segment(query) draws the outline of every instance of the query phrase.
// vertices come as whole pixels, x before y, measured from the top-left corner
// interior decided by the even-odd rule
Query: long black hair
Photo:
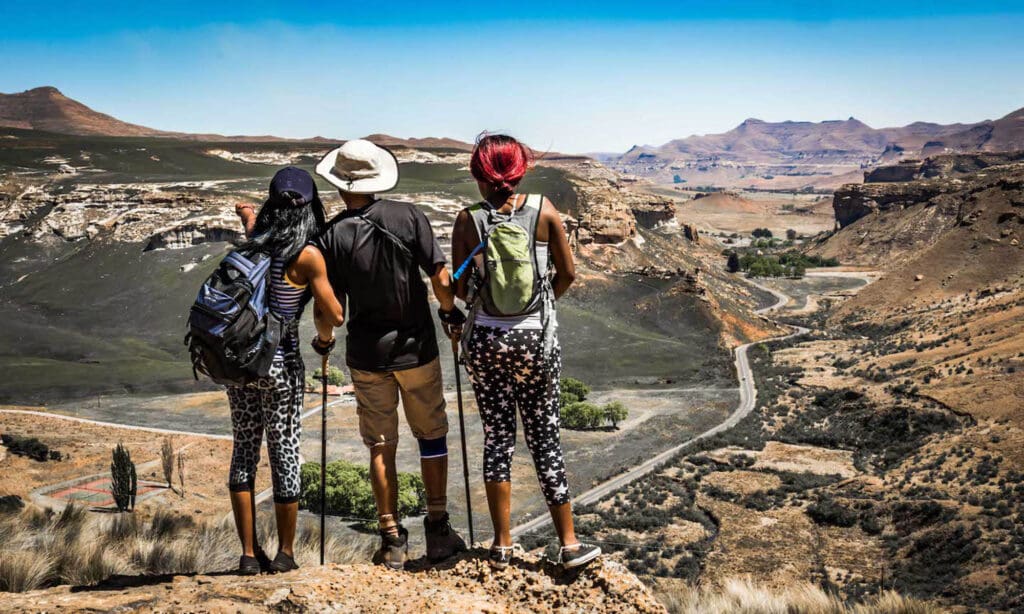
[[[288,190],[272,194],[259,210],[253,230],[248,240],[241,244],[238,249],[247,252],[263,252],[291,263],[296,258],[306,245],[322,231],[326,225],[326,216],[324,207],[313,184],[312,198],[309,202],[297,192]]]

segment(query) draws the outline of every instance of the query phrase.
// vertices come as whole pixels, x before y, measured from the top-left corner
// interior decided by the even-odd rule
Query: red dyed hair
[[[470,168],[473,178],[490,185],[500,194],[512,194],[518,184],[533,164],[533,156],[531,150],[511,136],[503,135],[486,135],[478,140],[471,159]]]

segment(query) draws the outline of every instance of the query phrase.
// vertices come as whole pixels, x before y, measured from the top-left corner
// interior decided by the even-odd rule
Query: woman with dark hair
[[[310,173],[297,168],[289,167],[278,172],[271,181],[269,197],[257,213],[251,204],[238,204],[235,209],[246,228],[247,240],[237,248],[243,253],[262,252],[271,256],[268,291],[269,310],[287,324],[268,375],[244,386],[229,386],[227,391],[231,412],[234,444],[229,479],[232,508],[243,550],[238,571],[243,574],[290,571],[298,567],[293,557],[300,485],[299,449],[305,378],[305,369],[299,352],[298,323],[305,305],[312,296],[316,301],[316,325],[321,337],[333,341],[333,325],[341,324],[342,310],[327,279],[324,261],[318,249],[307,245],[325,226],[325,211]],[[272,562],[260,548],[256,534],[254,483],[264,431],[266,435],[272,478],[279,551]]]
[[[484,474],[487,498],[495,535],[489,558],[495,568],[505,568],[512,558],[513,546],[510,533],[511,466],[516,436],[516,408],[522,418],[525,440],[532,456],[539,481],[561,543],[559,562],[568,568],[581,566],[600,555],[600,548],[579,542],[575,536],[568,485],[559,437],[560,350],[556,335],[555,301],[569,288],[575,278],[575,266],[562,220],[554,205],[544,196],[517,194],[517,187],[532,163],[531,150],[511,137],[499,134],[482,137],[473,151],[470,168],[484,200],[458,213],[452,238],[453,262],[462,265],[457,272],[456,294],[470,305],[470,315],[461,341],[485,433]]]

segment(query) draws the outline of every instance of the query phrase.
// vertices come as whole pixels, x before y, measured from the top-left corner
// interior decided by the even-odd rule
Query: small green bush
[[[339,460],[327,464],[326,501],[326,512],[358,521],[363,526],[369,528],[376,526],[377,511],[367,466]],[[398,504],[398,514],[402,517],[420,515],[425,509],[425,489],[421,476],[415,473],[400,472],[398,476],[399,489]],[[320,512],[320,464],[311,462],[302,464],[301,473],[300,507],[314,512]]]
[[[328,369],[327,378],[328,384],[338,386],[344,384],[345,380],[345,376],[343,370],[337,367],[329,366]],[[317,368],[313,373],[311,377],[314,387],[320,385],[322,376],[322,369]]]
[[[560,380],[561,393],[566,394],[570,394],[575,396],[577,402],[585,401],[591,390],[589,386],[580,380],[570,377],[565,377]]]

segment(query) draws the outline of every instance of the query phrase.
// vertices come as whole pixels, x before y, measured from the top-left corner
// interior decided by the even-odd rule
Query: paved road
[[[747,355],[751,342],[737,347],[735,351],[735,365],[739,381],[740,401],[737,407],[724,422],[674,447],[669,449],[589,490],[582,493],[572,500],[575,505],[592,504],[619,490],[628,484],[650,473],[679,453],[694,445],[698,442],[735,426],[755,408],[757,391]],[[543,514],[513,528],[511,532],[513,537],[527,534],[551,523],[549,514]],[[777,303],[758,310],[757,313],[766,313],[782,307],[789,302],[790,296],[752,281],[746,280],[751,284],[777,297]],[[773,338],[768,340],[780,340],[807,333],[809,329],[801,327],[793,327],[794,331],[789,334]]]

